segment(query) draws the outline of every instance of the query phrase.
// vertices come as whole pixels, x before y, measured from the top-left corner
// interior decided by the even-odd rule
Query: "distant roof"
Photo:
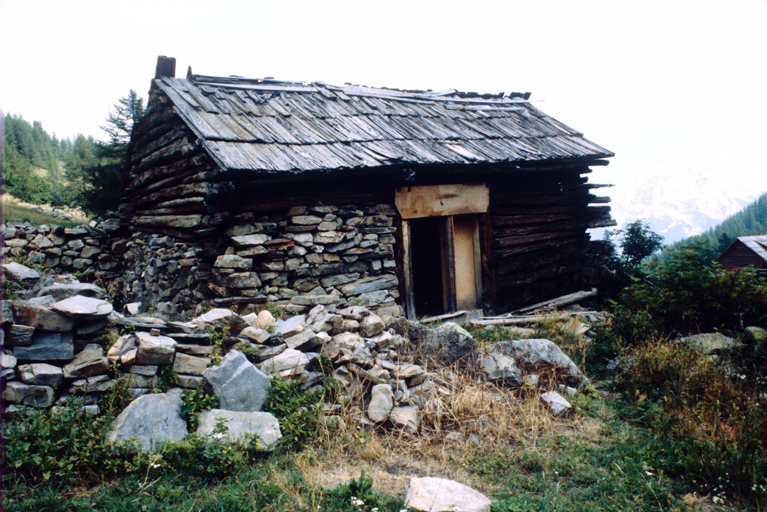
[[[767,235],[758,235],[754,236],[750,236],[738,237],[737,240],[743,243],[766,261],[767,261]]]
[[[451,90],[436,92],[333,85],[320,82],[312,83],[191,75],[186,78],[158,78],[155,83],[172,100],[175,110],[201,140],[204,148],[222,169],[274,172],[370,167],[404,164],[530,163],[549,159],[586,161],[613,156],[611,152],[584,138],[582,134],[538,110],[528,101],[529,94],[482,95]]]

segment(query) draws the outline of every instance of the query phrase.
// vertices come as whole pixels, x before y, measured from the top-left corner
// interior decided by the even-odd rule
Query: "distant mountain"
[[[613,215],[620,227],[639,218],[647,223],[653,231],[664,237],[664,244],[671,244],[682,239],[703,233],[751,203],[764,191],[757,184],[729,178],[726,172],[716,171],[702,165],[696,165],[695,169],[685,168],[670,169],[650,175],[636,176],[627,183],[611,190]]]
[[[730,216],[719,224],[706,231],[703,235],[716,256],[725,250],[737,237],[767,233],[767,193],[764,193],[755,201],[736,213]],[[675,243],[674,248],[688,244],[691,238],[686,238]]]

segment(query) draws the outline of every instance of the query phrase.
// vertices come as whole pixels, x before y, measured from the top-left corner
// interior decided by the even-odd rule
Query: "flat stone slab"
[[[150,394],[139,397],[131,402],[115,420],[107,437],[107,442],[112,443],[134,439],[145,451],[155,451],[161,449],[163,445],[170,441],[180,441],[188,432],[185,420],[180,416],[180,410],[182,399],[182,391],[178,389],[173,389],[166,393]]]
[[[113,311],[112,305],[105,300],[81,296],[77,295],[55,303],[50,308],[69,317],[95,319],[107,316]]]
[[[197,357],[181,353],[176,353],[174,359],[173,370],[178,374],[201,376],[211,361],[211,359],[207,357]]]
[[[35,281],[41,277],[40,273],[35,270],[15,262],[11,262],[3,264],[3,273],[11,281],[19,283]]]
[[[215,427],[219,421],[223,420],[228,430],[222,437],[234,442],[244,443],[249,435],[258,436],[259,447],[265,450],[273,450],[282,436],[278,420],[271,413],[261,412],[246,412],[230,411],[219,409],[212,409],[201,414],[199,418],[199,425],[197,433],[203,435],[212,435]]]
[[[410,486],[405,497],[405,508],[426,512],[458,511],[463,512],[491,512],[491,500],[481,493],[463,484],[451,480],[433,477],[411,478]]]
[[[40,304],[28,301],[19,300],[12,302],[13,315],[16,324],[24,325],[45,331],[52,332],[67,332],[73,330],[75,324],[75,320]]]
[[[305,325],[306,315],[298,315],[285,320],[277,320],[274,325],[276,333],[281,335],[286,338],[293,336],[305,330]]]
[[[74,356],[74,350],[73,337],[72,333],[39,332],[34,335],[30,346],[18,347],[14,348],[14,355],[18,360],[23,361],[71,360]]]
[[[77,283],[59,283],[44,287],[36,294],[38,297],[47,296],[51,296],[57,301],[61,301],[76,296],[81,296],[99,299],[105,299],[108,297],[106,292],[101,288],[96,285],[89,283]]]

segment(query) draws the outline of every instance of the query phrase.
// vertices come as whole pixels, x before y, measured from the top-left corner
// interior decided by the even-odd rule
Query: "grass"
[[[50,206],[46,205],[33,205],[21,202],[5,193],[2,198],[2,217],[3,223],[14,222],[22,223],[27,222],[35,226],[44,225],[57,225],[69,228],[79,226],[88,222],[88,217],[79,212],[67,211],[65,214],[76,219],[73,221],[66,221],[53,216],[47,212],[52,210]]]

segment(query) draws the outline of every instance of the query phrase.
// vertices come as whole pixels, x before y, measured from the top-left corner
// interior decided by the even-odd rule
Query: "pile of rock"
[[[363,306],[340,307],[333,299],[312,306],[308,313],[277,321],[267,310],[242,316],[228,309],[214,309],[187,322],[175,322],[149,316],[124,316],[113,311],[104,291],[93,284],[81,284],[71,276],[45,276],[15,263],[4,265],[7,276],[30,287],[25,299],[2,302],[6,352],[3,356],[4,397],[8,402],[42,408],[63,402],[72,394],[84,395],[90,412],[98,413],[98,398],[111,388],[121,376],[132,399],[154,394],[159,386],[192,389],[203,387],[220,398],[219,410],[254,413],[262,410],[273,376],[297,382],[305,391],[320,385],[328,374],[341,384],[337,403],[352,404],[351,412],[360,423],[395,427],[414,434],[419,428],[420,415],[432,398],[449,395],[451,386],[438,375],[427,371],[422,363],[455,364],[504,385],[551,389],[558,384],[568,393],[574,393],[574,387],[587,381],[576,365],[549,340],[531,339],[492,344],[479,350],[471,334],[453,322],[431,329],[400,317],[380,316]],[[542,395],[555,414],[561,414],[569,407],[564,398],[551,391]],[[174,390],[172,396],[143,400],[152,407],[166,399],[175,404],[181,399]],[[322,297],[337,296],[303,296],[309,306]],[[333,414],[341,405],[325,404],[328,414]],[[252,420],[238,417],[237,422],[245,424]]]

